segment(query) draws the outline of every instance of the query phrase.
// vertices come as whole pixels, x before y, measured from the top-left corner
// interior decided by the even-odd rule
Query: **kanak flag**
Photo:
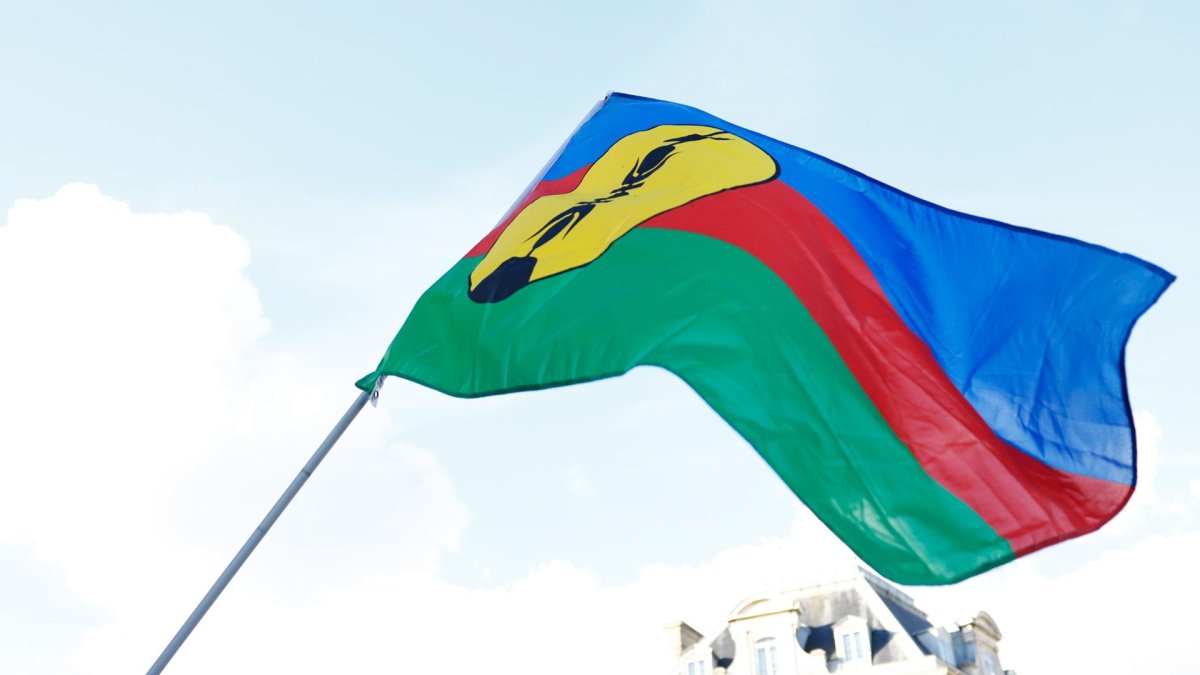
[[[455,396],[474,397],[616,377],[639,365],[661,366],[682,378],[757,451],[803,502],[868,564],[898,583],[952,583],[1049,545],[1096,529],[1115,515],[1130,497],[1135,481],[1135,444],[1122,357],[1132,326],[1174,279],[1155,265],[1099,246],[955,212],[902,192],[837,163],[680,104],[612,93],[598,106],[512,211],[420,298],[374,373],[357,383],[369,390],[384,376],[399,376]]]

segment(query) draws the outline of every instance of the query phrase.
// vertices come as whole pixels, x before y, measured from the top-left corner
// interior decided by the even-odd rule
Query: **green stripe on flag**
[[[467,298],[467,276],[480,258],[463,259],[421,297],[375,373],[357,383],[368,390],[380,374],[400,376],[451,395],[467,397],[556,386],[619,375],[638,365],[658,365],[680,376],[752,445],[787,485],[868,564],[898,583],[947,584],[1014,558],[1012,548],[970,508],[927,475],[882,417],[822,331],[788,287],[755,257],[725,242],[688,232],[639,228],[624,236],[593,264],[529,285],[501,303],[479,304]]]

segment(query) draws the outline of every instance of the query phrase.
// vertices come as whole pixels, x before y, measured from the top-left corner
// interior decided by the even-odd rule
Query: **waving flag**
[[[688,106],[613,93],[591,115],[506,218],[420,298],[375,372],[357,384],[368,391],[385,375],[402,377],[455,396],[471,397],[558,386],[620,375],[639,365],[663,366],[683,379],[747,440],[803,502],[872,567],[899,583],[952,583],[1048,545],[1095,530],[1120,510],[1135,486],[1134,437],[1123,372],[1123,349],[1135,322],[1174,278],[1146,261],[1090,244],[962,214],[925,202],[812,153],[741,128]]]

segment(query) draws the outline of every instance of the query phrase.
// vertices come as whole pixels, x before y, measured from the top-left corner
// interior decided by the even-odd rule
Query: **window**
[[[862,635],[861,632],[856,631],[849,633],[842,634],[842,659],[847,662],[857,661],[863,658],[864,654]]]
[[[848,615],[834,625],[834,646],[838,660],[845,665],[869,665],[871,660],[871,647],[868,624],[864,618],[852,615]]]
[[[687,675],[708,675],[708,661],[705,659],[697,659],[699,660],[692,661],[687,664]]]
[[[983,669],[984,675],[999,675],[999,671],[996,663],[991,654],[985,653],[983,656]]]
[[[774,638],[763,638],[755,642],[756,664],[756,671],[755,675],[777,675],[776,656],[776,647]]]

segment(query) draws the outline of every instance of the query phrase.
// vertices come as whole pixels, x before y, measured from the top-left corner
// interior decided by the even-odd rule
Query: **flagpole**
[[[276,521],[327,454],[372,396],[372,392],[363,391],[356,399],[278,500],[266,516],[244,544],[148,671],[146,675],[156,675],[162,672],[177,651]]]

